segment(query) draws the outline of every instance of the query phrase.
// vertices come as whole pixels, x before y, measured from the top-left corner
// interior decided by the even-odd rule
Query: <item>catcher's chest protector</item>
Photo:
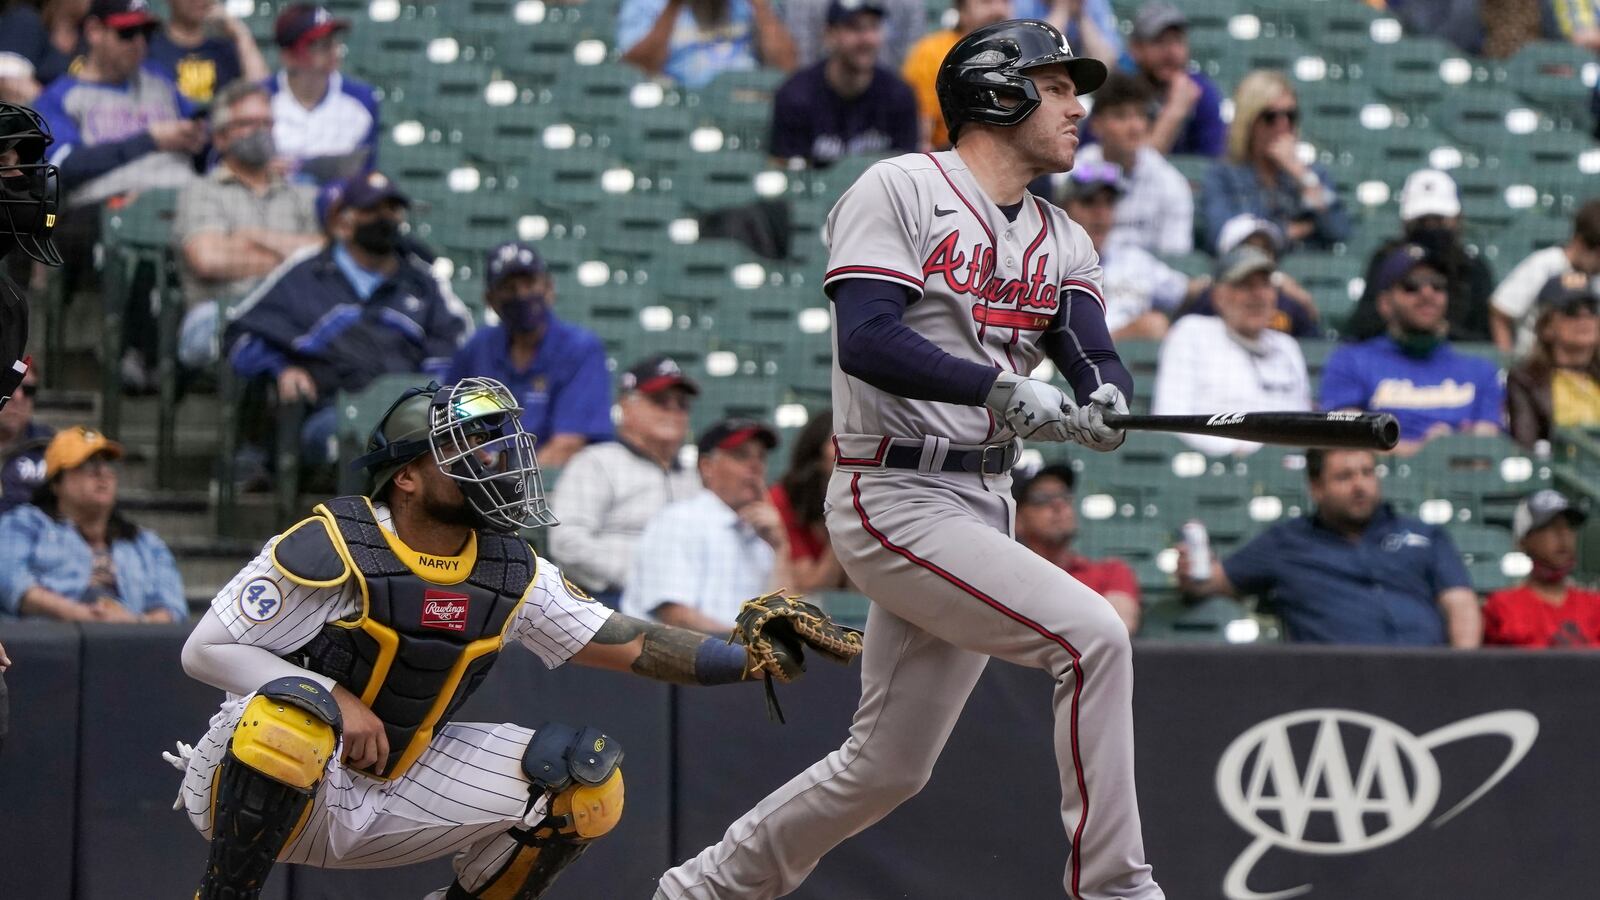
[[[480,683],[498,655],[503,634],[533,581],[537,560],[527,543],[513,535],[478,531],[462,557],[437,558],[394,546],[376,521],[367,497],[334,498],[314,510],[334,527],[308,529],[311,540],[294,541],[298,528],[285,535],[275,551],[279,568],[294,574],[298,557],[313,557],[330,538],[360,587],[364,601],[359,615],[329,624],[298,653],[305,668],[332,678],[363,700],[384,723],[390,750],[383,773],[374,777],[390,780],[400,777],[429,744],[436,727],[447,721]]]

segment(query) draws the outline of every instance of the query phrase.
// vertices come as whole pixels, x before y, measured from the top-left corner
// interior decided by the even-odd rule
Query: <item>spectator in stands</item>
[[[1504,398],[1495,363],[1459,353],[1448,341],[1445,313],[1448,285],[1438,265],[1423,247],[1411,243],[1393,250],[1375,272],[1378,309],[1387,325],[1387,333],[1364,342],[1339,346],[1326,362],[1322,375],[1320,407],[1326,410],[1350,409],[1393,413],[1400,423],[1401,437],[1396,453],[1414,454],[1429,439],[1451,433],[1496,434],[1501,431]]]
[[[314,218],[312,188],[290,183],[280,174],[273,136],[273,121],[269,93],[261,83],[241,80],[230,83],[217,94],[211,117],[214,145],[220,160],[207,176],[186,186],[179,195],[172,237],[178,260],[186,307],[178,347],[179,361],[188,368],[207,367],[218,359],[218,307],[233,305],[254,290],[264,278],[286,260],[323,242],[321,230]]]
[[[1276,310],[1269,327],[1297,338],[1321,337],[1320,314],[1312,294],[1286,272],[1278,269],[1271,277],[1276,293]],[[1284,246],[1283,234],[1273,223],[1249,213],[1243,213],[1226,223],[1219,234],[1217,245],[1218,252],[1224,256],[1238,246],[1254,246],[1277,262]],[[1174,319],[1193,314],[1216,316],[1210,277],[1204,277],[1191,287],[1191,299],[1178,309]]]
[[[1190,315],[1176,321],[1161,346],[1152,401],[1153,413],[1182,415],[1251,410],[1272,411],[1302,411],[1311,409],[1310,381],[1304,357],[1295,338],[1269,327],[1276,313],[1277,292],[1271,280],[1277,266],[1271,257],[1253,246],[1240,245],[1217,263],[1212,290],[1217,316]],[[1181,440],[1208,456],[1245,455],[1260,449],[1261,444],[1213,436],[1182,434]]]
[[[943,120],[936,91],[936,81],[938,70],[948,52],[961,37],[978,28],[1012,18],[1012,0],[953,0],[958,19],[954,28],[929,32],[914,44],[906,56],[901,72],[902,77],[916,95],[921,125],[923,147],[938,150],[947,149],[951,143]]]
[[[1385,8],[1399,19],[1407,35],[1430,35],[1444,39],[1464,51],[1475,55],[1482,52],[1484,41],[1484,29],[1482,11],[1482,0],[1388,0],[1370,4],[1380,8]]]
[[[898,72],[912,43],[923,34],[926,18],[926,8],[922,0],[873,0],[883,11],[882,39],[878,48],[877,64],[893,71]],[[797,67],[807,67],[819,62],[827,55],[826,36],[826,21],[835,0],[790,0],[781,5],[781,13],[795,46]]]
[[[1420,169],[1407,177],[1400,195],[1399,208],[1403,233],[1376,249],[1368,263],[1365,277],[1366,287],[1342,336],[1349,340],[1366,340],[1385,332],[1385,325],[1376,308],[1375,270],[1395,248],[1409,242],[1424,247],[1438,264],[1448,284],[1449,301],[1446,309],[1451,341],[1478,342],[1490,340],[1489,303],[1494,284],[1488,264],[1467,252],[1461,240],[1461,207],[1455,182],[1447,173],[1432,169]]]
[[[1012,496],[1016,503],[1015,532],[1017,540],[1106,599],[1126,625],[1130,635],[1138,631],[1141,615],[1141,596],[1137,578],[1127,563],[1119,559],[1092,560],[1071,548],[1079,530],[1074,493],[1076,476],[1069,465],[1045,465],[1030,475],[1013,475]]]
[[[1600,52],[1600,2],[1593,0],[1483,0],[1482,13],[1485,36],[1483,50],[1485,55],[1500,58],[1512,56],[1527,43],[1539,40],[1563,41],[1594,52]]]
[[[490,377],[505,384],[523,407],[523,427],[536,438],[540,465],[558,469],[587,444],[612,439],[610,386],[604,346],[593,332],[556,317],[552,310],[556,298],[553,280],[542,258],[531,245],[512,241],[491,249],[485,264],[485,301],[499,323],[478,330],[455,354],[446,376],[447,384],[472,376]]]
[[[879,0],[829,0],[825,38],[830,53],[824,60],[794,73],[775,94],[769,153],[778,166],[802,160],[813,167],[825,167],[843,156],[915,152],[920,143],[915,99],[907,85],[893,72],[876,63],[883,38],[884,9]]]
[[[359,391],[380,374],[420,372],[443,378],[450,359],[471,329],[471,314],[423,264],[401,249],[400,238],[411,201],[386,176],[375,172],[350,181],[329,226],[334,241],[316,253],[298,257],[278,269],[236,307],[224,335],[231,363],[242,380],[274,384],[279,404],[302,402],[312,407],[301,434],[302,463],[313,466],[333,463],[337,413],[331,403],[338,391]],[[257,447],[245,458],[246,469],[258,460],[260,435],[255,435]]]
[[[346,76],[339,70],[344,46],[341,35],[351,24],[335,17],[324,7],[295,3],[282,9],[275,22],[275,40],[280,50],[281,70],[266,83],[272,94],[275,142],[279,153],[295,167],[297,179],[320,184],[353,177],[376,169],[380,128],[378,100],[371,86]]]
[[[1555,490],[1543,489],[1521,500],[1513,516],[1512,536],[1518,548],[1532,560],[1532,570],[1520,585],[1489,594],[1483,607],[1484,644],[1535,648],[1600,646],[1600,592],[1576,586],[1571,576],[1577,561],[1577,530],[1586,520],[1588,515]]]
[[[163,28],[151,35],[147,65],[176,85],[181,95],[197,106],[209,105],[217,92],[240,77],[258,83],[268,77],[269,69],[247,25],[229,14],[219,0],[169,0],[170,17]]]
[[[664,507],[649,521],[639,539],[621,604],[622,613],[710,633],[728,633],[743,602],[788,581],[785,564],[789,551],[782,520],[768,498],[765,477],[767,456],[777,443],[777,434],[767,425],[749,420],[729,419],[715,423],[700,436],[698,468],[703,491]]]
[[[1118,66],[1131,67],[1134,62],[1124,46],[1110,0],[1013,0],[1013,17],[1020,19],[1030,18],[1045,20],[1056,26],[1067,38],[1077,55],[1099,59],[1112,69]]]
[[[554,485],[550,504],[562,527],[550,530],[550,552],[564,572],[606,605],[616,609],[632,566],[635,545],[649,520],[667,504],[688,498],[701,488],[697,469],[682,465],[679,455],[689,434],[689,413],[699,388],[672,359],[656,355],[636,363],[620,377],[616,441],[588,445],[573,456]]]
[[[1306,452],[1306,470],[1313,509],[1309,514],[1273,525],[1212,568],[1212,577],[1200,583],[1189,577],[1187,551],[1180,547],[1177,568],[1180,590],[1190,597],[1266,595],[1283,620],[1289,641],[1352,644],[1479,646],[1483,634],[1479,607],[1466,568],[1444,528],[1399,515],[1382,498],[1374,453],[1365,450],[1313,449]]]
[[[34,420],[35,401],[39,378],[37,365],[31,365],[7,404],[0,411],[0,515],[19,505],[29,502],[33,493],[45,480],[45,448],[55,433],[54,428]]]
[[[55,435],[45,453],[47,481],[36,490],[32,503],[18,506],[0,518],[0,613],[78,621],[176,623],[188,617],[182,580],[172,555],[160,537],[131,523],[121,512],[117,499],[119,462],[123,454],[121,446],[95,431],[74,426]]]
[[[1600,290],[1600,197],[1585,203],[1575,214],[1572,236],[1564,246],[1545,248],[1534,252],[1517,265],[1495,290],[1491,298],[1491,329],[1494,342],[1502,353],[1525,354],[1534,342],[1533,321],[1537,295],[1550,278],[1575,271],[1589,276],[1595,289]]]
[[[1111,162],[1121,168],[1127,191],[1117,203],[1115,223],[1107,242],[1114,244],[1131,244],[1157,255],[1181,255],[1193,251],[1193,198],[1189,182],[1149,142],[1154,97],[1143,81],[1115,71],[1094,94],[1093,113],[1089,124],[1099,142],[1082,147],[1077,154],[1077,166]]]
[[[89,0],[45,0],[42,10],[29,0],[0,0],[0,101],[33,105],[43,88],[59,78],[84,51],[82,24],[89,8]]]
[[[1298,157],[1298,124],[1300,112],[1295,94],[1286,76],[1276,71],[1258,70],[1243,77],[1234,95],[1235,113],[1229,129],[1226,159],[1215,164],[1206,176],[1200,195],[1203,222],[1211,246],[1215,248],[1222,224],[1244,211],[1272,221],[1282,230],[1291,249],[1303,246],[1325,248],[1349,236],[1350,220],[1333,187],[1333,181],[1319,164],[1305,165]]]
[[[1129,47],[1140,78],[1144,80],[1160,104],[1150,130],[1149,144],[1158,152],[1168,155],[1222,156],[1229,134],[1220,113],[1222,96],[1216,85],[1192,63],[1188,39],[1188,18],[1174,6],[1161,0],[1144,4],[1135,16]]]
[[[769,490],[768,498],[780,517],[787,538],[789,579],[784,586],[800,593],[841,589],[847,586],[848,580],[834,554],[824,520],[824,505],[828,482],[833,470],[836,452],[833,440],[833,416],[829,411],[814,415],[795,437],[788,469]]]
[[[160,27],[160,20],[148,11],[144,0],[94,0],[83,25],[87,51],[80,70],[56,79],[40,97],[37,109],[50,125],[55,139],[49,160],[59,167],[67,206],[80,207],[118,195],[152,188],[181,187],[196,178],[191,159],[204,148],[207,136],[203,123],[186,118],[191,109],[168,80],[143,68],[149,35]],[[98,231],[98,215],[65,215],[55,237],[70,265],[87,263],[87,251]]]
[[[1109,241],[1119,206],[1126,191],[1119,167],[1107,162],[1088,164],[1078,162],[1067,176],[1059,201],[1072,220],[1083,227],[1100,257],[1107,326],[1114,340],[1158,340],[1167,332],[1169,314],[1184,301],[1189,285],[1187,277],[1165,265],[1140,246],[1132,244],[1114,244]]]
[[[689,89],[702,89],[724,72],[749,70],[764,67],[790,73],[797,67],[795,43],[771,0],[624,0],[617,16],[617,46],[625,49],[621,59],[652,75],[665,75]]]
[[[1526,358],[1508,373],[1506,389],[1509,426],[1512,437],[1530,449],[1540,440],[1550,440],[1553,427],[1600,428],[1600,315],[1600,292],[1581,273],[1571,272],[1551,278],[1539,295],[1535,345]]]

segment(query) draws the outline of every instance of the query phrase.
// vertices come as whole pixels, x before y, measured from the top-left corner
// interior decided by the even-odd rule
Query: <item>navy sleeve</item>
[[[1062,294],[1063,307],[1057,313],[1056,323],[1043,336],[1041,347],[1073,389],[1074,394],[1080,404],[1087,402],[1090,394],[1104,383],[1116,384],[1130,404],[1133,396],[1133,379],[1117,352],[1105,322],[1104,313],[1095,299],[1083,291],[1072,290]]]
[[[1222,570],[1239,595],[1263,594],[1272,589],[1278,582],[1279,566],[1282,562],[1282,550],[1278,538],[1280,533],[1277,528],[1271,528],[1258,535],[1221,562]]]
[[[981,406],[1000,370],[951,355],[903,323],[902,318],[909,301],[908,291],[881,280],[853,278],[836,282],[831,291],[836,318],[839,365],[844,372],[886,392],[909,399]]]
[[[796,157],[809,157],[811,149],[809,122],[810,118],[804,105],[799,98],[800,86],[794,76],[780,88],[774,99],[768,150],[768,155],[785,160]]]
[[[1449,533],[1442,527],[1434,526],[1431,530],[1431,545],[1434,555],[1430,574],[1436,595],[1450,589],[1473,587],[1470,575]]]

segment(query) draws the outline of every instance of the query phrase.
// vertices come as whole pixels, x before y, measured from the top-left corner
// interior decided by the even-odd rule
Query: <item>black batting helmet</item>
[[[53,141],[48,125],[36,111],[20,104],[0,102],[0,152],[15,150],[17,158],[13,164],[0,167],[0,258],[14,246],[19,247],[32,258],[48,265],[59,266],[63,261],[49,237],[55,226],[59,199],[59,175],[57,167],[46,162],[47,148]]]
[[[977,122],[1013,127],[1028,117],[1041,103],[1037,90],[1024,70],[1052,64],[1065,64],[1080,97],[1098,88],[1107,79],[1107,67],[1098,59],[1077,57],[1059,29],[1039,19],[1005,21],[976,29],[958,41],[945,56],[937,75],[936,90],[942,114],[953,144],[964,123]]]

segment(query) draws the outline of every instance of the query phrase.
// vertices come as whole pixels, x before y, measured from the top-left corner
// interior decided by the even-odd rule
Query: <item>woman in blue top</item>
[[[1202,184],[1200,200],[1208,246],[1214,249],[1222,226],[1236,215],[1247,213],[1272,221],[1283,233],[1291,246],[1328,247],[1348,236],[1351,224],[1325,169],[1301,161],[1298,155],[1300,112],[1296,96],[1286,76],[1274,71],[1256,70],[1242,79],[1234,95],[1235,113],[1228,135],[1226,158],[1213,166]]]
[[[118,464],[123,448],[99,433],[74,426],[55,435],[45,453],[46,481],[35,493],[33,503],[19,506],[0,519],[0,614],[41,616],[66,621],[142,622],[175,622],[185,620],[187,612],[182,581],[171,553],[158,536],[129,522],[117,508]]]

